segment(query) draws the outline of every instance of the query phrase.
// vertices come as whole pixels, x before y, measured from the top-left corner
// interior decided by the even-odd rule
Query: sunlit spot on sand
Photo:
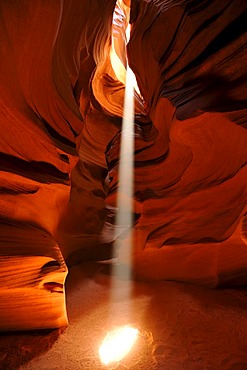
[[[106,336],[99,350],[100,357],[102,362],[106,365],[112,362],[119,362],[125,357],[132,347],[138,336],[138,330],[134,328],[125,326],[127,327],[121,327],[110,332]]]

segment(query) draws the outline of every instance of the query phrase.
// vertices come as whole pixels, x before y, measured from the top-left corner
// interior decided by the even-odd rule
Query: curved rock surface
[[[143,0],[132,0],[130,12],[131,34],[127,47],[124,33],[115,39],[115,51],[126,68],[126,50],[130,66],[136,75],[141,95],[135,94],[134,211],[135,223],[132,232],[124,232],[118,237],[121,242],[120,261],[125,262],[125,245],[133,240],[133,267],[136,277],[143,279],[163,279],[194,282],[214,287],[220,285],[246,284],[247,278],[246,215],[247,206],[247,160],[246,15],[247,7],[242,0],[231,1]],[[123,108],[124,82],[118,79],[111,64],[110,57],[114,1],[34,1],[23,0],[18,2],[2,1],[0,5],[1,62],[0,75],[0,128],[0,194],[0,262],[8,256],[24,263],[28,257],[36,256],[40,270],[47,261],[42,259],[47,257],[57,261],[63,275],[58,284],[63,284],[66,274],[65,260],[69,266],[84,259],[105,259],[111,257],[116,226],[119,150]],[[126,0],[124,10],[115,20],[115,31],[127,24],[128,4]],[[65,317],[64,300],[61,304],[61,317]],[[33,280],[38,269],[35,261],[33,272]],[[55,319],[52,326],[60,326],[60,321]],[[5,263],[5,274],[12,273]],[[44,234],[48,245],[42,244]]]

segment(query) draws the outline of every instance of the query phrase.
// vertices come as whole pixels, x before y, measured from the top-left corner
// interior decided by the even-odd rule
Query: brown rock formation
[[[124,80],[118,79],[111,62],[112,29],[119,32],[115,38],[115,50],[124,69],[126,65],[126,41],[122,26],[128,23],[128,3],[118,11],[113,29],[112,24],[115,1],[60,1],[2,1],[0,5],[1,62],[0,77],[0,125],[1,129],[0,144],[0,262],[3,267],[0,273],[0,294],[13,310],[6,316],[6,304],[0,303],[0,329],[14,329],[40,327],[56,327],[66,323],[63,283],[67,273],[64,260],[70,265],[84,259],[102,259],[111,257],[115,225],[121,119],[123,110]],[[133,266],[136,276],[145,279],[168,279],[200,283],[212,286],[247,283],[246,215],[247,194],[246,71],[246,4],[241,0],[224,2],[204,0],[198,1],[132,0],[130,13],[131,35],[127,50],[130,65],[136,76],[142,97],[135,93],[134,214],[135,224],[132,231],[133,245]],[[44,321],[39,325],[35,310],[27,319],[24,308],[32,301],[45,305]],[[125,231],[118,237],[121,241],[120,259],[125,263],[124,249],[130,238]]]

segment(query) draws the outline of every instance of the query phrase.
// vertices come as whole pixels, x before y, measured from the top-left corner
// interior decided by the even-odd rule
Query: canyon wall
[[[125,246],[132,241],[133,247],[133,273],[136,278],[147,280],[166,279],[199,283],[212,287],[247,283],[246,220],[247,188],[247,162],[246,13],[247,7],[242,0],[223,2],[219,0],[186,1],[134,0],[129,10],[127,1],[114,12],[115,1],[22,1],[2,1],[0,5],[1,28],[0,111],[0,182],[0,242],[1,284],[0,293],[10,306],[15,302],[12,315],[6,317],[6,305],[0,306],[0,328],[8,329],[10,317],[21,315],[23,322],[18,328],[18,319],[11,324],[13,329],[37,327],[37,316],[27,320],[22,296],[32,297],[32,304],[46,302],[46,313],[52,308],[53,315],[47,322],[48,326],[60,326],[67,322],[64,298],[64,282],[68,267],[83,260],[99,260],[111,258],[116,234],[122,246],[119,251],[119,261],[125,264]],[[124,224],[116,232],[116,226],[119,155],[124,93],[124,80],[119,80],[111,63],[110,52],[114,35],[115,50],[124,68],[128,62],[136,77],[141,93],[135,92],[135,141],[134,164],[133,228],[129,231]],[[131,26],[130,40],[127,46],[125,31],[129,15]]]

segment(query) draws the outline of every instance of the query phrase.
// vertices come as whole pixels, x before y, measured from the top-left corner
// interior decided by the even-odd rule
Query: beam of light
[[[116,219],[116,231],[120,228],[126,229],[130,228],[128,241],[124,246],[124,260],[126,268],[123,270],[121,265],[116,260],[112,262],[111,301],[112,307],[115,300],[123,300],[128,303],[125,309],[125,322],[131,322],[131,300],[130,302],[132,284],[131,279],[131,269],[132,243],[131,230],[133,222],[133,168],[134,146],[134,83],[133,76],[127,64],[124,103],[120,148],[119,169],[119,184],[117,198],[117,205],[118,211]],[[126,327],[121,327],[107,334],[99,351],[102,362],[106,365],[111,362],[116,362],[121,361],[130,350],[136,339],[138,334],[138,330],[128,326]],[[125,282],[124,297],[122,296],[123,292],[120,288],[119,279],[120,275]],[[117,254],[122,245],[117,238],[114,245]],[[118,319],[118,310],[112,308],[111,317]],[[122,315],[119,312],[119,317]]]
[[[117,203],[116,230],[122,229],[129,230],[127,242],[125,242],[123,247],[115,234],[116,240],[114,244],[115,256],[121,247],[121,255],[124,254],[124,266],[128,268],[123,269],[121,264],[113,260],[112,265],[111,298],[110,326],[112,326],[112,317],[115,321],[116,327],[116,320],[122,316],[114,304],[116,302],[125,300],[125,315],[124,319],[125,323],[132,322],[131,311],[131,293],[132,283],[131,279],[132,251],[132,237],[131,230],[133,223],[133,184],[134,180],[133,171],[134,145],[134,116],[135,112],[134,101],[134,97],[135,87],[137,86],[135,76],[127,62],[125,66],[114,53],[111,56],[111,60],[116,76],[119,70],[119,78],[125,85],[124,103],[121,136],[118,176],[119,181],[118,186]],[[131,348],[136,339],[139,331],[129,326],[124,327],[120,327],[112,332],[108,333],[101,346],[99,352],[102,362],[107,365],[108,363],[121,361]],[[124,288],[124,293],[120,286],[119,276],[125,281]],[[126,34],[126,40],[129,40],[130,27],[128,27]],[[117,1],[117,7],[120,3],[120,0]],[[114,46],[114,39],[113,42],[113,51],[115,51]],[[120,12],[119,7],[116,11]],[[125,31],[127,26],[125,23]],[[124,75],[122,72],[124,67]]]
[[[128,243],[125,243],[121,250],[121,253],[124,257],[125,266],[124,275],[124,280],[129,281],[129,297],[131,293],[131,269],[132,243],[131,230],[133,223],[133,185],[134,181],[133,170],[134,146],[134,82],[132,72],[127,64],[124,104],[121,138],[120,146],[119,167],[118,174],[119,178],[117,200],[117,208],[118,210],[116,218],[116,230],[122,229],[129,229]],[[116,260],[113,264],[112,269],[113,276],[117,276],[122,275],[122,271],[120,272],[121,267]],[[114,244],[115,252],[116,256],[121,247],[121,241],[117,238]],[[117,289],[115,289],[115,295],[117,295]]]
[[[134,118],[135,112],[134,99],[135,89],[137,85],[135,76],[128,64],[128,60],[126,58],[126,63],[120,62],[119,58],[120,65],[124,68],[124,77],[123,79],[125,86],[123,113],[121,136],[119,161],[118,176],[119,181],[118,185],[117,202],[116,231],[114,247],[115,251],[114,255],[117,255],[119,250],[121,247],[117,234],[118,230],[131,229],[133,222],[133,168],[134,146]],[[114,45],[116,46],[123,39],[118,37],[119,33],[124,37],[123,41],[126,43],[129,41],[131,28],[129,22],[128,24],[130,8],[126,8],[122,0],[117,0],[114,15],[118,27],[113,32],[112,46],[115,51]],[[125,265],[130,268],[125,269],[125,280],[131,280],[131,257],[132,243],[131,232],[128,241],[124,247],[124,258],[126,263]],[[121,267],[116,260],[113,264],[112,270],[113,276],[118,276]],[[115,64],[116,69],[115,74],[119,70]],[[126,46],[124,46],[125,50],[125,58],[126,56]],[[115,295],[117,295],[117,289],[115,289]],[[131,283],[129,283],[129,292],[130,290]],[[114,33],[118,31],[114,38]],[[114,64],[112,60],[112,65]],[[113,281],[114,286],[115,281]]]
[[[119,179],[118,198],[117,205],[119,210],[117,218],[117,224],[132,225],[132,219],[133,175],[133,164],[134,142],[134,92],[133,81],[132,76],[130,72],[130,69],[127,65],[126,77],[126,81],[123,116],[120,148],[119,169]]]
[[[131,327],[121,327],[108,333],[107,334],[99,350],[100,358],[101,358],[101,362],[107,365],[112,362],[118,362],[122,360],[127,354],[130,350],[137,338],[138,334],[138,330]]]

